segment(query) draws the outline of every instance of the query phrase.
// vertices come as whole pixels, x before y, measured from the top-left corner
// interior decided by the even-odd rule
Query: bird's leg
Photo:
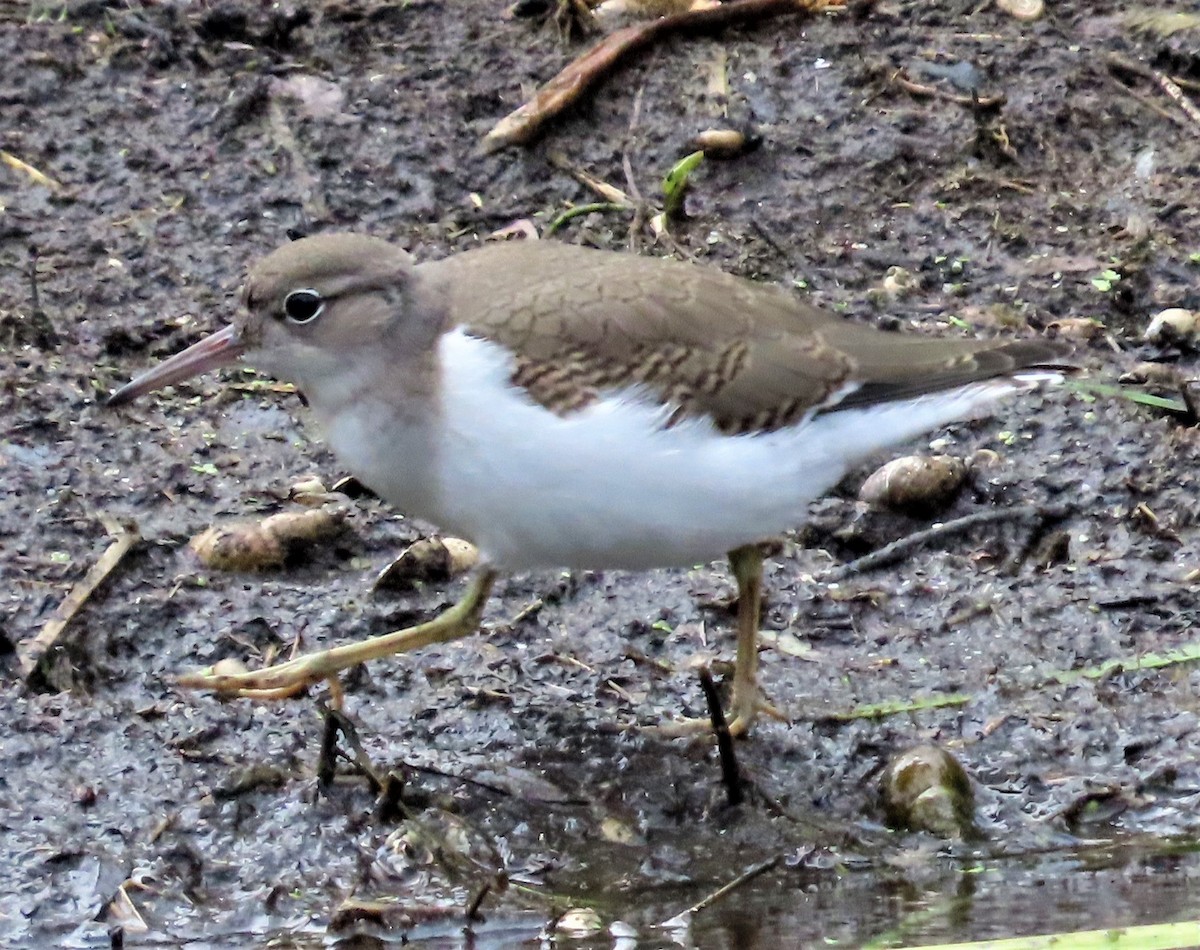
[[[762,570],[764,554],[762,545],[752,544],[735,549],[728,554],[732,571],[738,587],[737,646],[732,696],[728,711],[730,733],[736,737],[745,734],[760,713],[785,722],[787,718],[763,697],[757,682],[758,652],[758,633],[762,596]],[[708,718],[689,718],[652,727],[650,731],[667,736],[689,735],[712,729]]]
[[[758,655],[758,637],[762,599],[763,547],[753,543],[728,552],[731,568],[738,587],[737,643],[733,689],[729,710],[732,717],[729,726],[730,733],[735,736],[746,733],[760,712],[783,722],[787,718],[763,696],[757,681]]]
[[[363,641],[301,656],[289,661],[259,670],[241,673],[223,673],[212,667],[180,676],[176,682],[181,687],[210,689],[221,695],[268,700],[288,697],[321,680],[329,680],[334,683],[339,672],[374,659],[406,652],[436,643],[445,643],[473,633],[478,629],[482,613],[497,576],[496,571],[484,567],[460,600],[430,621]]]

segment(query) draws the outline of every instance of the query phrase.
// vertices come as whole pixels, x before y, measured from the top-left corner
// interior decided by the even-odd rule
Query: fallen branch
[[[694,35],[717,31],[731,25],[750,23],[791,13],[812,13],[841,6],[841,0],[731,0],[715,7],[691,11],[629,26],[611,33],[582,54],[537,91],[531,99],[497,123],[481,142],[484,153],[492,153],[509,145],[530,143],[536,138],[545,124],[578,101],[626,56],[672,34]]]

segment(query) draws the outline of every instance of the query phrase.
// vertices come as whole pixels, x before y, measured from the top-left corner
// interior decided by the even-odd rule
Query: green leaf
[[[664,197],[664,213],[668,218],[676,215],[682,210],[683,202],[691,173],[699,166],[705,155],[702,151],[696,151],[684,157],[671,168],[663,179],[662,186]]]
[[[1070,380],[1066,384],[1068,388],[1083,396],[1093,395],[1120,398],[1135,403],[1182,414],[1188,413],[1189,409],[1182,399],[1176,399],[1160,396],[1140,390],[1085,380]]]

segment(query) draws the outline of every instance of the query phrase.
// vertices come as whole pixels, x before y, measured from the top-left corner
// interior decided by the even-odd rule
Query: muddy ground
[[[287,488],[299,475],[343,476],[298,399],[240,371],[207,378],[117,412],[99,407],[96,396],[230,319],[244,267],[295,229],[350,228],[394,239],[425,259],[468,248],[521,218],[538,226],[595,195],[548,159],[556,151],[593,175],[627,189],[624,161],[647,201],[695,132],[721,122],[709,80],[724,58],[733,115],[762,134],[758,151],[701,167],[673,241],[711,266],[782,284],[854,320],[899,323],[915,332],[1035,335],[1065,318],[1098,318],[1107,329],[1077,353],[1094,378],[1110,381],[1144,358],[1195,373],[1195,350],[1140,342],[1150,315],[1167,306],[1197,307],[1199,125],[1154,82],[1111,56],[1185,78],[1200,74],[1200,32],[1145,29],[1117,3],[1050,0],[1045,18],[1025,26],[984,2],[856,3],[851,12],[670,39],[636,58],[534,146],[481,155],[479,137],[578,51],[549,26],[505,17],[503,2],[116,5],[83,2],[0,6],[0,147],[59,182],[57,189],[0,165],[0,643],[7,666],[0,743],[0,932],[11,945],[106,945],[115,926],[130,944],[371,946],[405,937],[419,946],[529,946],[567,908],[594,907],[604,932],[568,945],[609,946],[614,921],[639,935],[637,946],[774,947],[790,943],[961,939],[1195,917],[1200,746],[1194,663],[1065,679],[1060,673],[1194,647],[1200,541],[1196,429],[1173,414],[1062,388],[1005,404],[994,419],[956,425],[916,445],[964,454],[991,448],[1001,459],[936,520],[863,513],[852,477],[769,564],[766,627],[796,638],[763,653],[763,683],[794,721],[762,724],[737,750],[752,790],[745,805],[727,806],[711,737],[674,741],[621,727],[704,711],[692,658],[731,658],[731,583],[722,565],[646,574],[548,572],[504,579],[481,637],[374,664],[347,677],[345,706],[374,765],[405,776],[400,816],[380,813],[365,780],[344,763],[331,790],[318,789],[319,695],[269,706],[178,692],[171,675],[224,657],[349,641],[428,617],[460,592],[461,580],[404,595],[372,596],[372,575],[427,529],[367,498],[353,503],[345,534],[317,554],[265,575],[218,574],[197,566],[185,541],[210,524],[287,509]],[[952,749],[975,779],[980,839],[966,843],[884,830],[873,783],[890,754],[925,741]],[[831,569],[935,521],[1024,504],[1070,508],[1037,539],[1018,521],[946,538],[887,567],[831,583]],[[39,632],[111,543],[104,519],[131,520],[144,537],[72,620],[29,689],[18,674],[16,648]],[[628,247],[629,213],[573,218],[558,239]],[[655,927],[752,866],[777,857],[778,865],[691,919],[691,931]],[[959,705],[838,722],[858,705],[967,694]],[[338,911],[349,896],[397,901],[388,930]],[[464,933],[463,907],[502,866],[512,882]],[[974,110],[935,66],[955,66],[1002,107]],[[891,302],[874,292],[892,265],[917,275],[916,292]],[[893,79],[901,66],[934,97],[907,91]],[[640,231],[641,253],[670,253]]]

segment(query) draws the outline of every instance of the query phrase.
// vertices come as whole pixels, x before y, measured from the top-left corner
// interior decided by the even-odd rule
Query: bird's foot
[[[781,722],[789,722],[788,717],[766,698],[757,684],[752,684],[747,688],[740,688],[735,684],[733,696],[726,713],[728,732],[735,737],[746,735],[759,716],[763,715]],[[669,738],[694,735],[713,731],[712,717],[695,717],[660,723],[654,726],[643,727],[643,731],[656,735]]]
[[[481,613],[496,576],[492,569],[486,567],[477,577],[460,601],[430,621],[388,634],[310,654],[256,671],[232,670],[225,664],[218,664],[180,677],[175,681],[180,687],[208,689],[222,696],[269,700],[287,698],[320,681],[329,681],[335,706],[341,701],[338,673],[371,660],[406,652],[436,643],[446,643],[475,632],[478,628]]]
[[[329,650],[318,653],[304,655],[292,660],[254,671],[244,670],[239,663],[225,661],[203,669],[180,675],[174,682],[181,688],[207,689],[223,697],[252,699],[266,701],[288,698],[299,693],[309,686],[324,680],[328,681],[335,698],[334,705],[339,705],[341,691],[337,675],[339,667],[328,663]]]

